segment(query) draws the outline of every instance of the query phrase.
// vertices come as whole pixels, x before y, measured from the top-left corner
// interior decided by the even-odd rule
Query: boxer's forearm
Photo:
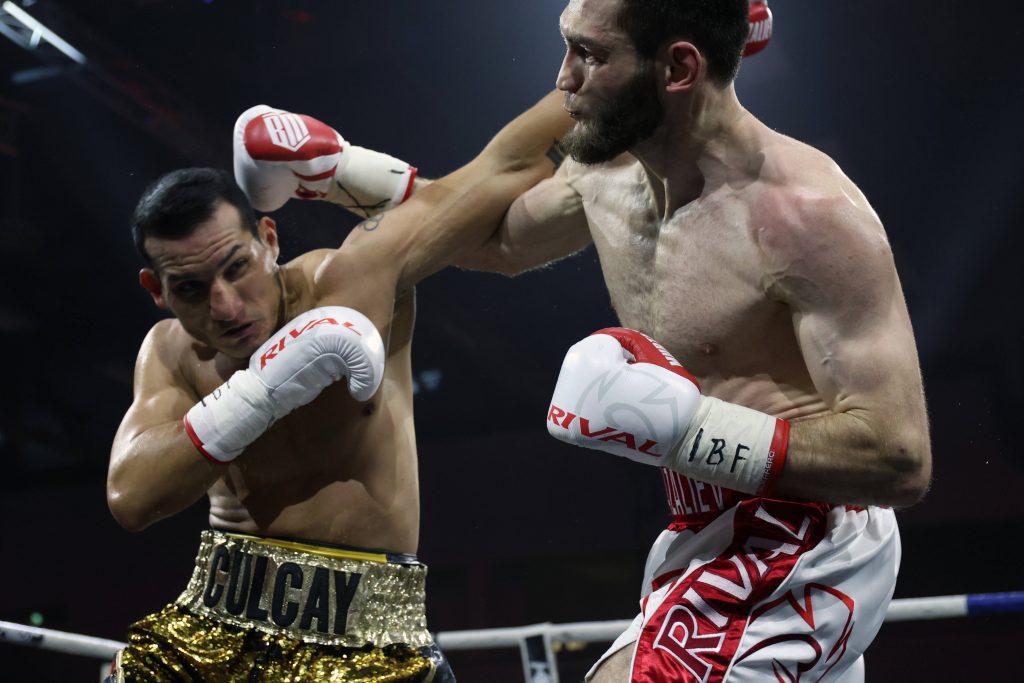
[[[792,421],[787,461],[773,489],[777,496],[853,504],[872,504],[903,507],[916,503],[925,493],[930,477],[931,463],[930,448],[926,427],[902,424],[888,416],[883,421],[867,411],[852,411]]]
[[[459,255],[480,247],[492,237],[513,200],[555,171],[556,165],[547,153],[554,143],[569,127],[571,120],[561,107],[560,98],[550,95],[505,126],[475,159],[455,172],[437,180],[367,229],[367,235],[376,235],[382,252],[400,264],[399,290],[404,290],[428,275],[452,263]],[[349,239],[353,244],[364,236],[355,231],[357,240]]]
[[[552,148],[569,130],[573,122],[563,107],[564,95],[555,91],[548,94],[529,109],[504,126],[479,155],[478,160],[493,165],[493,170],[503,172],[541,168],[545,176],[549,175],[561,164],[561,157],[553,155]]]
[[[195,446],[187,435],[180,421],[151,428],[129,440],[116,442],[107,481],[107,502],[113,516],[121,526],[130,531],[139,531],[162,519],[175,515],[200,499],[223,474],[223,466],[214,465],[199,455]]]

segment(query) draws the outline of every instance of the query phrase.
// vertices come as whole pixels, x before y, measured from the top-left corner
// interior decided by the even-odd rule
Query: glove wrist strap
[[[416,168],[401,160],[380,152],[353,145],[345,148],[334,176],[335,181],[328,191],[326,199],[369,217],[401,204],[411,194],[417,172]]]
[[[755,410],[709,397],[702,397],[700,405],[682,439],[673,446],[666,459],[665,466],[688,476],[716,485],[754,495],[768,495],[782,470],[788,449],[789,423],[785,421]]]
[[[213,462],[222,464],[230,462],[240,455],[248,445],[266,431],[275,420],[269,406],[269,394],[265,386],[248,370],[235,372],[230,379],[193,406],[183,418],[184,427],[187,435],[202,455]]]

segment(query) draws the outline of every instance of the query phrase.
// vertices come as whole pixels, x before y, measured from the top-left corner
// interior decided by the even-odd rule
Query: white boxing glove
[[[660,344],[639,332],[623,328],[610,328],[598,331],[571,347],[565,358],[548,412],[547,427],[551,435],[567,443],[608,452],[646,464],[665,467],[702,481],[750,494],[765,495],[780,473],[787,453],[789,423],[761,412],[702,395],[697,381]]]
[[[385,154],[349,144],[331,127],[309,116],[287,112],[258,104],[244,112],[236,121],[233,139],[235,180],[257,211],[266,212],[277,210],[290,198],[321,199],[336,203],[364,216],[370,216],[398,205],[411,194],[418,169],[405,162]]]
[[[276,333],[251,356],[248,368],[236,372],[223,384],[190,409],[183,419],[187,434],[202,454],[213,461],[223,463],[230,462],[277,420],[316,398],[324,388],[344,377],[347,381],[349,393],[358,401],[366,401],[375,394],[383,378],[385,355],[384,344],[378,331],[371,321],[362,314],[350,308],[331,306],[311,310],[297,317]]]

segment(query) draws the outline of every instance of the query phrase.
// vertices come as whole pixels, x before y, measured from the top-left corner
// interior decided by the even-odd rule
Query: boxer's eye
[[[248,264],[248,259],[244,258],[240,258],[235,261],[229,266],[225,272],[225,276],[230,279],[236,278],[243,274]]]
[[[571,47],[575,53],[588,64],[596,64],[603,63],[602,59],[588,48],[582,45],[575,44]]]
[[[173,291],[179,297],[185,299],[193,299],[199,296],[202,290],[202,286],[200,283],[193,281],[185,281],[174,286]]]

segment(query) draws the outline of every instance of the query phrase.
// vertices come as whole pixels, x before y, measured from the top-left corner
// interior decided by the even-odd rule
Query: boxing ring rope
[[[612,641],[630,624],[631,619],[601,622],[584,622],[557,624],[543,623],[519,627],[441,632],[434,635],[441,649],[448,651],[520,647],[527,681],[558,683],[553,644],[559,645]],[[884,621],[889,622],[980,616],[999,613],[1024,613],[1024,591],[972,594],[896,599],[891,602]],[[112,640],[0,621],[0,642],[37,648],[110,661],[125,644]]]

